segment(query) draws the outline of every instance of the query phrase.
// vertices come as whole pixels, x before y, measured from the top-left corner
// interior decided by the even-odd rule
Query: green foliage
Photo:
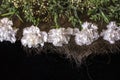
[[[1,14],[0,16],[6,16],[12,18],[10,17],[17,16],[21,21],[26,22],[31,22],[35,25],[38,25],[40,21],[41,22],[48,22],[49,20],[49,18],[54,21],[55,24],[54,27],[58,28],[60,27],[58,19],[62,16],[68,18],[68,21],[74,26],[72,27],[77,27],[81,26],[82,20],[82,15],[83,15],[87,16],[90,20],[95,21],[101,21],[107,23],[112,20],[116,20],[120,25],[120,1],[118,0],[2,0],[2,5],[1,3],[0,10]]]
[[[14,15],[17,16],[23,23],[23,21],[20,16],[19,13],[19,9],[14,6],[11,6],[14,4],[10,3],[10,0],[3,0],[1,5],[0,8],[1,13],[2,12],[0,16],[6,16],[10,18],[14,16]]]
[[[82,25],[81,24],[81,22],[79,17],[78,16],[77,8],[75,4],[74,4],[69,0],[49,0],[48,2],[49,6],[48,4],[48,9],[51,14],[52,15],[56,26],[58,27],[59,26],[58,21],[57,21],[60,16],[62,15],[68,18],[69,22],[71,22],[74,27]]]
[[[35,25],[38,25],[40,21],[44,21],[44,20],[46,16],[45,15],[47,12],[46,7],[44,3],[44,0],[30,0],[32,1],[28,0],[25,0],[24,3],[24,5],[22,5],[22,11],[24,15],[24,19],[25,17],[26,21],[31,22]]]
[[[87,13],[89,17],[90,15],[90,19],[96,21],[103,21],[107,23],[109,23],[109,21],[114,19],[115,20],[120,20],[120,1],[118,0],[89,0],[91,4],[90,3]]]
[[[16,16],[23,22],[23,18],[24,19],[26,20],[24,21],[31,22],[35,25],[38,25],[40,21],[43,21],[40,19],[45,19],[40,17],[44,15],[43,14],[47,11],[45,11],[43,1],[45,0],[3,0],[2,3],[1,8],[0,6],[0,10],[2,13],[1,17],[2,16],[7,16],[11,17],[15,15]]]

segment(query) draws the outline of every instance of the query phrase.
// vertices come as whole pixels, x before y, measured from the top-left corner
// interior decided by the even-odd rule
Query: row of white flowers
[[[81,46],[84,45],[89,45],[100,37],[100,36],[104,38],[103,39],[110,42],[110,44],[114,44],[116,40],[117,41],[120,40],[120,27],[117,26],[115,22],[111,22],[107,25],[107,29],[102,31],[99,35],[98,32],[98,27],[94,24],[88,22],[84,22],[82,25],[82,29],[81,31],[77,28],[69,28],[65,29],[65,28],[52,29],[47,33],[44,31],[40,31],[40,30],[37,26],[33,26],[33,25],[29,27],[24,28],[23,31],[23,36],[21,40],[21,42],[23,46],[31,48],[31,47],[35,47],[35,48],[39,46],[43,47],[45,42],[51,43],[55,46],[63,46],[63,44],[68,44],[70,40],[71,35],[72,36],[75,36],[75,40],[76,44]],[[16,39],[16,37],[15,36],[18,29],[14,29],[12,28],[13,24],[13,22],[7,18],[4,18],[0,20],[0,42],[6,41],[10,41],[11,43],[15,43]]]

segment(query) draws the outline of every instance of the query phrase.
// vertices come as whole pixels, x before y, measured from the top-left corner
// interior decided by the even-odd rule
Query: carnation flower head
[[[117,27],[117,26],[115,22],[110,22],[107,26],[107,30],[103,30],[101,34],[102,37],[103,35],[103,39],[110,42],[110,44],[114,44],[116,42],[114,41],[120,40],[120,27]]]
[[[74,32],[75,30],[75,40],[76,44],[81,46],[84,45],[90,45],[91,43],[99,38],[99,33],[98,35],[97,28],[98,30],[97,26],[91,23],[86,22],[82,24],[82,29],[80,32],[79,29],[75,29]]]
[[[74,33],[72,32],[74,31],[70,28],[66,29],[64,28],[60,28],[58,29],[51,29],[48,33],[48,41],[49,43],[53,43],[54,46],[63,46],[63,44],[68,44],[68,43],[70,39],[70,34]]]
[[[0,20],[0,39],[1,43],[3,41],[10,41],[11,43],[15,43],[16,39],[16,37],[15,36],[18,29],[14,29],[12,28],[13,24],[13,22],[7,18],[4,18]]]
[[[22,45],[26,47],[27,45],[29,48],[34,47],[35,48],[39,46],[40,44],[42,48],[44,46],[44,42],[48,41],[47,40],[47,33],[45,32],[41,32],[39,28],[37,26],[33,26],[32,24],[32,26],[25,28],[24,28],[23,32],[23,36],[21,40]]]

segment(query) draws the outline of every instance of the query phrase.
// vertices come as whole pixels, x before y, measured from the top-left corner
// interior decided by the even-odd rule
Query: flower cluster
[[[29,27],[28,27],[23,30],[23,36],[21,40],[21,42],[23,46],[28,46],[29,48],[34,47],[36,48],[37,47],[40,45],[43,47],[44,46],[44,42],[48,41],[47,40],[47,33],[45,32],[41,32],[39,28],[36,26],[31,25],[33,26]]]
[[[15,43],[16,39],[15,37],[17,30],[18,29],[13,29],[12,26],[13,26],[13,22],[7,18],[4,18],[0,20],[0,42],[5,41],[3,40],[7,41],[10,41],[11,43]]]
[[[101,36],[103,36],[103,39],[108,41],[112,44],[116,43],[114,42],[120,40],[120,27],[117,26],[115,22],[110,22],[107,26],[107,30],[103,30],[103,33],[102,31]]]
[[[53,43],[54,46],[62,46],[64,44],[68,44],[68,43],[70,39],[70,34],[73,34],[73,29],[71,28],[66,29],[64,28],[61,28],[57,29],[51,29],[48,34],[48,41],[49,43]]]
[[[32,26],[24,28],[23,31],[23,35],[21,39],[21,42],[23,46],[30,48],[34,47],[35,48],[39,47],[39,46],[43,47],[45,42],[50,43],[51,43],[55,46],[60,46],[60,47],[64,45],[64,44],[68,44],[70,40],[71,35],[72,36],[75,36],[75,43],[80,46],[86,45],[90,45],[91,44],[100,37],[103,37],[103,39],[110,42],[110,44],[116,43],[114,42],[120,40],[120,27],[117,26],[115,22],[111,22],[107,25],[107,29],[102,31],[100,35],[98,33],[98,28],[97,26],[93,24],[88,22],[84,22],[82,25],[82,29],[81,31],[77,28],[72,28],[68,27],[67,29],[63,28],[60,28],[52,29],[47,33],[44,31],[40,31],[39,27],[35,26],[32,25]],[[12,21],[7,18],[4,18],[0,20],[0,39],[1,43],[3,41],[10,41],[11,43],[15,43],[16,39],[15,34],[16,36],[17,29],[13,29],[12,27],[13,25]]]
[[[94,25],[91,23],[85,22],[84,24],[83,22],[82,28],[84,28],[80,31],[77,30],[76,34],[75,32],[75,40],[76,44],[81,46],[84,45],[90,45],[91,43],[99,38],[99,33],[98,35],[97,29],[98,29],[96,25]]]

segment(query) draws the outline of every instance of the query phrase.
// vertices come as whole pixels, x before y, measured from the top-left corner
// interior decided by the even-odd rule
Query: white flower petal
[[[42,31],[41,34],[42,38],[43,36],[43,41],[46,42],[47,42],[47,38],[48,36],[46,32]]]
[[[18,29],[13,29],[12,26],[13,25],[12,21],[7,18],[4,18],[0,20],[0,39],[1,43],[3,41],[10,41],[11,43],[15,43],[16,39],[15,36]]]
[[[90,23],[86,22],[84,24],[83,22],[82,28],[83,28],[80,32],[79,29],[73,30],[75,31],[74,35],[75,33],[75,40],[76,44],[81,46],[84,45],[89,45],[94,41],[98,39],[99,37],[97,30],[98,29],[97,26],[94,25]]]
[[[21,40],[22,45],[24,46],[28,46],[29,48],[33,47],[37,48],[35,47],[38,47],[40,44],[42,48],[44,46],[44,42],[46,42],[47,38],[47,33],[43,32],[40,32],[40,29],[37,27],[32,25],[31,27],[28,27],[23,30],[23,36]]]
[[[87,29],[90,25],[90,23],[86,22],[85,21],[82,25],[83,30],[84,29]]]
[[[68,27],[65,31],[65,34],[72,35],[73,33],[73,28]]]
[[[7,18],[2,18],[4,19],[1,19],[2,26],[8,27],[12,28],[11,27],[13,24],[13,22]]]
[[[53,43],[54,46],[62,46],[64,44],[68,44],[69,40],[70,40],[70,36],[68,35],[69,33],[68,34],[69,30],[66,34],[66,32],[65,28],[61,28],[57,29],[51,29],[48,34],[48,41],[49,43]]]
[[[110,42],[112,44],[116,43],[115,42],[115,41],[120,40],[120,27],[117,27],[116,23],[114,22],[110,22],[107,26],[107,30],[103,30],[101,34],[102,37],[103,35],[103,39]]]

